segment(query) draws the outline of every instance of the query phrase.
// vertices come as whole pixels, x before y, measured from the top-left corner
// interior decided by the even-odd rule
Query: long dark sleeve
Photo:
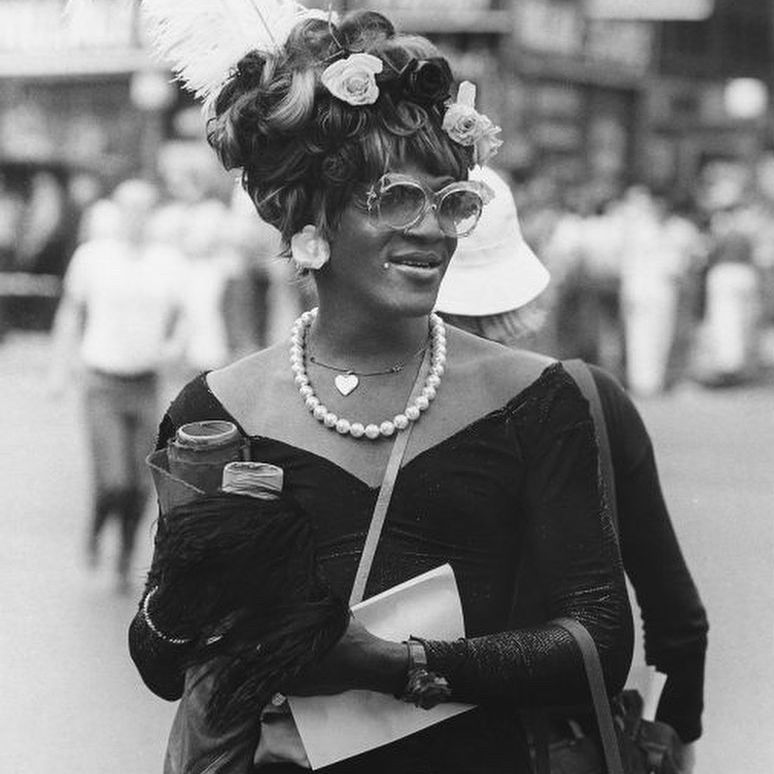
[[[661,489],[652,443],[636,407],[614,379],[595,367],[593,372],[600,394],[607,423],[615,471],[621,551],[626,572],[632,583],[641,612],[645,636],[646,661],[668,677],[657,711],[657,718],[670,724],[685,743],[697,739],[702,731],[704,671],[708,626],[706,613],[680,548]]]
[[[523,506],[527,514],[525,546],[545,606],[545,619],[537,625],[455,642],[426,641],[430,667],[448,678],[456,699],[474,702],[507,699],[521,706],[581,703],[588,698],[588,690],[579,653],[572,638],[549,620],[565,615],[576,619],[590,631],[600,655],[609,692],[620,691],[627,675],[631,657],[632,627],[623,574],[612,524],[600,490],[597,472],[597,451],[587,405],[571,378],[563,373],[554,390],[520,409],[513,422],[519,425],[523,456],[527,464]]]
[[[167,643],[149,628],[142,612],[142,605],[147,593],[157,582],[151,570],[146,580],[145,590],[138,606],[138,610],[129,626],[128,639],[130,655],[146,686],[155,694],[164,699],[172,701],[180,698],[183,692],[186,661],[189,649],[184,645]],[[169,407],[160,424],[156,448],[163,448],[181,423],[207,419],[227,418],[222,407],[204,388],[203,374],[188,384]]]

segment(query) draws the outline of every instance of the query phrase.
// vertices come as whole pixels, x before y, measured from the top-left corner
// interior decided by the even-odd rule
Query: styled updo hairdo
[[[319,19],[308,19],[296,25],[283,49],[272,55],[254,50],[244,56],[214,102],[214,116],[208,123],[208,139],[227,169],[242,168],[242,183],[263,219],[279,229],[286,249],[292,236],[308,224],[315,224],[328,239],[357,185],[377,180],[389,166],[415,162],[433,174],[465,179],[473,163],[472,149],[452,142],[442,127],[443,105],[399,89],[383,87],[375,104],[353,106],[333,96],[321,83],[322,73],[336,58],[362,51],[381,58],[386,77],[400,73],[411,60],[441,59],[436,47],[424,37],[397,34],[389,19],[375,12],[359,11],[347,14],[337,27]]]

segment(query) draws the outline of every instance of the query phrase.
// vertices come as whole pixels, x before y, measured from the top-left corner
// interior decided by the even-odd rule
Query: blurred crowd
[[[676,195],[636,185],[613,197],[587,186],[562,188],[538,177],[521,185],[516,192],[524,236],[552,272],[550,288],[531,310],[533,333],[526,345],[562,357],[579,357],[612,371],[637,397],[655,396],[679,384],[697,383],[709,386],[731,386],[760,378],[772,364],[771,335],[774,316],[774,155],[761,161],[754,174],[728,161],[709,165],[693,190]]]

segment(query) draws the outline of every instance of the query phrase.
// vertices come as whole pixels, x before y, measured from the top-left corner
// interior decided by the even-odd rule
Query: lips
[[[429,252],[414,252],[402,254],[394,255],[390,257],[390,263],[413,268],[426,269],[434,269],[440,266],[442,262],[441,258],[435,253]]]

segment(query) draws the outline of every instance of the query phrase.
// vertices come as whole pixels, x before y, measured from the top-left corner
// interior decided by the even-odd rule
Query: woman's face
[[[404,231],[397,231],[378,224],[369,214],[363,197],[356,197],[344,210],[338,227],[332,236],[330,261],[316,277],[321,293],[328,290],[358,306],[409,316],[426,315],[433,309],[440,284],[456,247],[457,239],[446,235],[441,229],[434,211],[430,207],[419,222]],[[405,164],[388,171],[412,177],[428,189],[435,192],[455,181],[452,176],[434,176],[414,164]]]

